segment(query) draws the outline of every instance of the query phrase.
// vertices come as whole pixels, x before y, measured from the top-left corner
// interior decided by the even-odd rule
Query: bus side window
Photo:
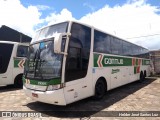
[[[26,57],[27,55],[28,47],[26,46],[19,45],[17,51],[17,57]]]
[[[123,41],[123,49],[122,50],[123,54],[121,55],[128,56],[132,56],[133,55],[132,50],[133,52],[132,47],[132,45],[128,42],[127,41]]]
[[[122,55],[122,41],[121,40],[117,38],[113,38],[111,41],[111,44],[112,54],[121,55]]]
[[[13,44],[0,43],[0,73],[5,73],[7,71],[10,60],[12,53],[13,48]]]
[[[94,30],[94,52],[98,52],[110,54],[111,53],[110,42],[111,36],[108,35],[104,33],[100,32],[96,30]]]

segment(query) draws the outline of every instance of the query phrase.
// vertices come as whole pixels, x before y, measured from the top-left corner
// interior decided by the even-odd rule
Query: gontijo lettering
[[[104,61],[105,64],[123,64],[123,59],[119,59],[109,58],[105,58]]]

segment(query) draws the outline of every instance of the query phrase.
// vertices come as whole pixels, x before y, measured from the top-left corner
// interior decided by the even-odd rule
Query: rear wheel
[[[141,70],[140,77],[140,81],[141,83],[144,79],[144,76],[142,71]]]
[[[22,75],[17,75],[19,76],[16,76],[14,83],[14,87],[18,88],[22,88],[23,84],[22,79]]]
[[[102,99],[105,94],[106,90],[106,86],[104,82],[102,82],[104,81],[100,79],[96,82],[95,89],[95,93],[94,98],[97,99]]]
[[[146,69],[144,72],[144,79],[145,79],[147,75],[146,74]]]

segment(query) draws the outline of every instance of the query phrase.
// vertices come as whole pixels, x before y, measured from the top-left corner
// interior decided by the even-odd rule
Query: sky
[[[114,35],[131,42],[147,48],[151,50],[155,50],[160,49],[160,0],[0,0],[0,25],[6,25],[23,33],[32,37],[36,30],[44,26],[67,20],[76,20],[81,22],[95,27],[108,33]]]

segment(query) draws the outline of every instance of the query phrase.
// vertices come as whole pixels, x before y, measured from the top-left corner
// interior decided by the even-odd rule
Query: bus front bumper
[[[23,89],[26,95],[36,101],[43,102],[43,103],[47,103],[57,105],[66,105],[66,103],[64,95],[63,89],[61,89],[53,91],[47,91],[41,92],[43,91],[37,91],[29,89],[28,89],[24,86],[23,85]]]

